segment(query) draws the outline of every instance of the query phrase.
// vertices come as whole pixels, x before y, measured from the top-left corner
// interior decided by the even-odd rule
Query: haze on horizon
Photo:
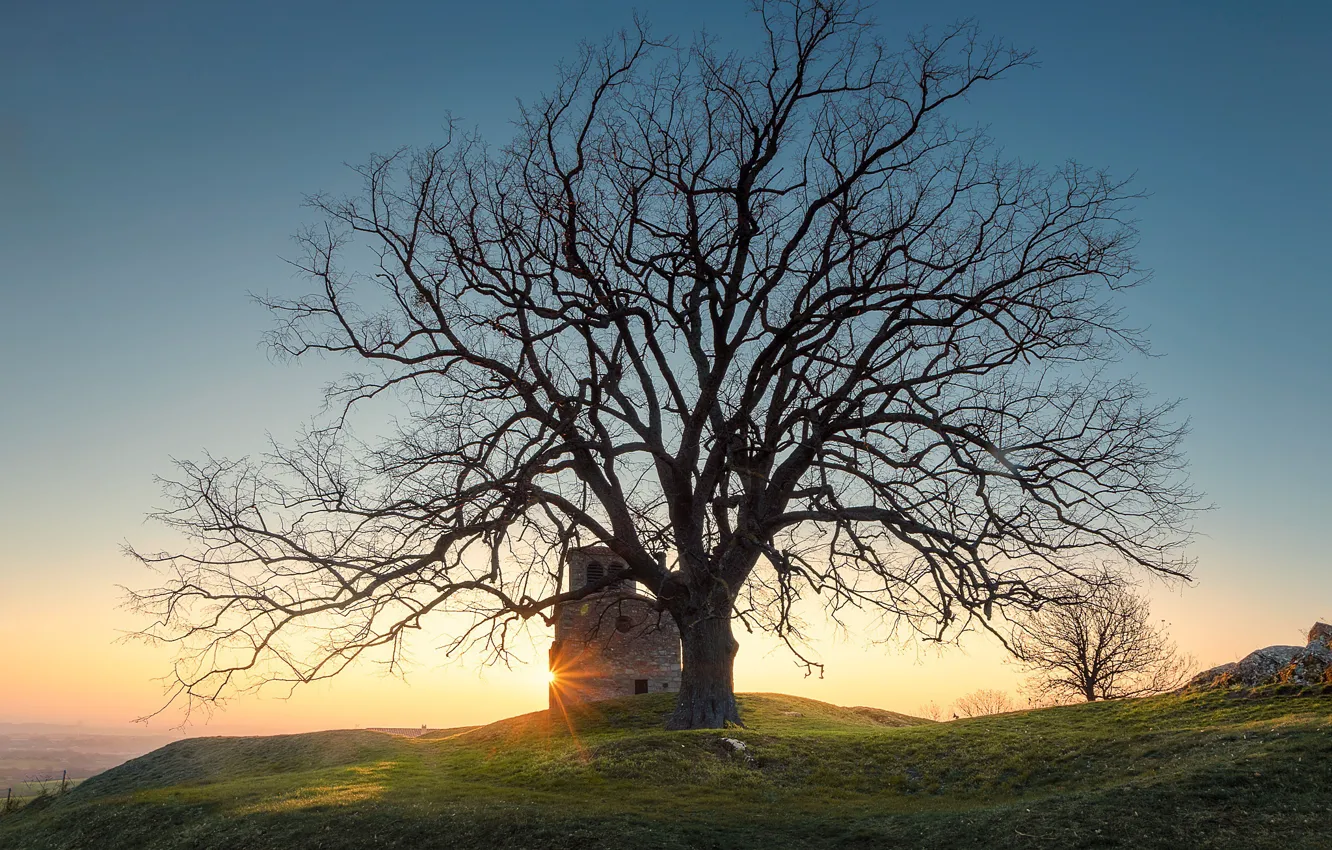
[[[306,287],[281,259],[296,253],[289,237],[313,218],[300,204],[304,194],[350,188],[348,169],[374,152],[438,139],[448,113],[502,145],[518,99],[529,101],[552,81],[551,67],[583,38],[597,39],[628,22],[629,9],[609,0],[562,5],[501,0],[490,4],[233,4],[210,8],[151,2],[123,10],[89,2],[18,8],[0,38],[5,89],[0,114],[0,393],[4,412],[0,454],[0,722],[75,722],[116,727],[155,709],[168,653],[114,639],[138,624],[117,586],[144,586],[150,579],[119,547],[168,545],[168,533],[143,519],[160,502],[153,476],[170,474],[170,458],[254,453],[297,430],[318,408],[321,385],[343,368],[273,363],[260,343],[272,320],[247,295]],[[1068,157],[1127,176],[1151,197],[1138,206],[1142,260],[1156,280],[1122,302],[1162,357],[1127,363],[1161,398],[1183,397],[1194,481],[1217,507],[1199,519],[1196,582],[1184,588],[1151,585],[1156,612],[1204,666],[1234,659],[1260,645],[1295,642],[1315,619],[1332,620],[1332,569],[1320,534],[1332,512],[1332,461],[1318,442],[1331,413],[1332,344],[1325,328],[1332,288],[1323,254],[1332,174],[1325,147],[1332,134],[1332,8],[1316,3],[1215,4],[1202,16],[1183,3],[1133,3],[1106,9],[948,1],[923,8],[882,1],[878,18],[901,33],[973,15],[987,32],[1037,49],[1042,66],[995,85],[970,108],[1014,154],[1049,167]],[[512,671],[443,662],[423,634],[406,683],[366,666],[339,680],[301,688],[289,699],[240,697],[208,729],[252,732],[357,726],[446,726],[484,722],[545,706],[544,637]],[[828,664],[826,679],[808,679],[770,642],[742,633],[736,687],[912,713],[979,687],[1015,688],[1019,673],[984,639],[944,652],[817,629],[814,648]],[[745,38],[744,3],[638,3],[660,32],[689,33],[705,26],[724,40]]]

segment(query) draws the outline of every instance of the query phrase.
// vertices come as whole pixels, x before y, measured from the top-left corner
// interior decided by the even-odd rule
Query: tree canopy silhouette
[[[301,236],[311,295],[267,302],[279,319],[275,346],[292,356],[337,355],[360,365],[329,392],[334,418],[263,460],[184,462],[163,518],[193,539],[187,550],[138,555],[165,573],[163,585],[134,597],[156,620],[144,633],[179,644],[172,697],[205,702],[267,680],[303,682],[332,675],[373,647],[399,654],[404,636],[428,618],[459,624],[447,649],[507,656],[516,628],[551,618],[559,605],[602,588],[564,588],[561,555],[571,545],[608,545],[625,563],[627,576],[646,587],[682,630],[683,682],[671,727],[714,727],[739,720],[732,689],[735,620],[779,634],[802,659],[795,604],[813,597],[834,617],[850,605],[932,637],[943,638],[1006,609],[1072,597],[1083,576],[1111,561],[1181,576],[1190,502],[1170,403],[1153,403],[1134,381],[1107,377],[1103,365],[1142,343],[1120,318],[1112,293],[1144,278],[1133,257],[1132,189],[1102,172],[1071,163],[1049,172],[1006,158],[986,134],[951,117],[961,101],[1031,57],[983,37],[971,23],[915,35],[893,50],[863,8],[848,0],[764,0],[753,7],[762,46],[750,55],[724,51],[704,35],[686,47],[637,25],[561,66],[552,93],[521,109],[516,136],[501,148],[451,126],[443,145],[376,157],[359,170],[365,189],[351,198],[315,197],[321,221]],[[362,443],[351,434],[345,414],[372,403],[392,404],[397,429]]]

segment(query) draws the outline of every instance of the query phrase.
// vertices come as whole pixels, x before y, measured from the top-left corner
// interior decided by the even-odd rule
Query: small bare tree
[[[1004,713],[1014,711],[1016,707],[1006,692],[993,689],[979,689],[956,699],[954,706],[955,712],[962,717],[974,717]]]
[[[775,632],[800,656],[796,602],[814,596],[832,616],[856,606],[940,640],[1003,609],[1069,598],[1093,565],[1107,559],[1181,576],[1190,502],[1170,403],[1153,403],[1134,382],[1105,379],[1098,365],[1141,343],[1119,318],[1112,293],[1139,280],[1129,208],[1135,193],[1104,173],[1069,163],[1051,174],[1005,158],[983,133],[948,117],[956,105],[1030,58],[962,24],[888,47],[855,0],[761,0],[753,5],[764,45],[751,56],[718,49],[706,36],[685,49],[636,27],[563,66],[551,94],[523,110],[515,139],[499,149],[456,132],[441,146],[372,159],[359,197],[314,199],[323,220],[303,236],[311,295],[272,299],[280,352],[350,358],[353,372],[330,392],[334,419],[264,460],[184,463],[162,518],[193,540],[183,551],[137,553],[166,579],[135,598],[155,621],[144,633],[180,646],[172,696],[202,703],[267,681],[304,682],[331,676],[376,647],[398,660],[405,636],[429,619],[454,629],[446,648],[506,659],[516,629],[555,618],[560,607],[627,577],[649,590],[682,632],[683,681],[671,727],[715,727],[740,720],[733,692],[734,622]],[[609,546],[627,567],[586,588],[565,588],[562,555],[569,546]],[[345,415],[375,402],[392,404],[397,430],[365,445],[350,434]]]
[[[1085,600],[1076,604],[1044,608],[1023,617],[1010,644],[1017,659],[1034,674],[1028,686],[1037,701],[1075,698],[1087,701],[1143,696],[1175,689],[1186,681],[1194,665],[1193,658],[1181,655],[1163,623],[1152,621],[1148,603],[1123,584],[1114,582],[1097,589]]]
[[[921,705],[918,711],[919,716],[937,722],[942,722],[945,718],[945,714],[943,708],[939,706],[936,701],[932,700]]]

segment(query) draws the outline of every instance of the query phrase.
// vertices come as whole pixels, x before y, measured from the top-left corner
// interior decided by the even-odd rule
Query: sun
[[[558,679],[557,673],[553,670],[547,670],[545,676],[547,684],[554,684]]]

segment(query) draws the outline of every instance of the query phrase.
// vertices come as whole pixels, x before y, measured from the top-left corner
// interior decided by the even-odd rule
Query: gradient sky
[[[503,143],[518,99],[531,100],[551,82],[554,63],[629,21],[629,3],[492,0],[485,2],[11,3],[0,18],[0,720],[120,723],[153,709],[164,653],[112,641],[138,622],[119,603],[118,585],[145,586],[152,577],[118,551],[127,539],[147,549],[171,539],[142,518],[160,501],[153,475],[169,474],[171,458],[261,451],[268,432],[282,439],[316,411],[330,364],[275,364],[259,342],[270,320],[247,294],[302,289],[282,258],[297,254],[289,237],[313,216],[300,205],[304,194],[353,188],[346,164],[404,145],[435,141],[449,112]],[[1194,428],[1188,445],[1196,483],[1217,507],[1199,521],[1197,581],[1185,588],[1153,587],[1155,607],[1183,646],[1207,665],[1231,660],[1260,645],[1297,642],[1314,619],[1332,620],[1332,565],[1323,537],[1332,523],[1328,319],[1332,298],[1326,252],[1332,177],[1332,3],[1172,2],[1106,4],[941,2],[875,4],[889,37],[974,15],[987,32],[1036,49],[1041,65],[982,91],[967,108],[1015,155],[1052,167],[1069,158],[1135,177],[1150,198],[1139,206],[1142,260],[1155,271],[1155,282],[1123,300],[1131,321],[1147,328],[1159,357],[1129,364],[1162,397],[1180,397]],[[281,699],[243,699],[215,720],[218,727],[262,730],[481,722],[545,705],[540,662],[512,672],[442,664],[425,643],[406,684],[370,670]],[[824,680],[807,680],[767,643],[743,638],[736,685],[906,711],[983,686],[1013,688],[1018,673],[980,640],[945,654],[833,635],[819,646],[830,667]],[[743,49],[755,32],[741,0],[674,0],[637,4],[660,32],[690,33],[703,27]]]

